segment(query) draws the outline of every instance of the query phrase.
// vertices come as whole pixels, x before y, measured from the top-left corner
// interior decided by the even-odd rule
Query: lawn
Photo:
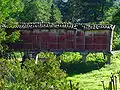
[[[78,87],[79,89],[80,90],[103,90],[105,89],[103,89],[103,85],[101,81],[104,81],[105,87],[106,89],[105,90],[107,90],[109,90],[106,88],[108,88],[111,75],[111,73],[115,74],[117,77],[117,82],[118,90],[120,90],[119,75],[117,74],[120,70],[120,53],[117,52],[113,54],[112,58],[111,65],[105,65],[101,68],[97,70],[92,70],[86,73],[83,73],[82,75],[82,73],[70,75],[67,79],[72,81],[73,89],[74,90],[75,90],[74,87]]]

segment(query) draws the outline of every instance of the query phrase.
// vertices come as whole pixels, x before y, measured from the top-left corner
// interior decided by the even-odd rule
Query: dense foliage
[[[50,90],[54,89],[61,90],[66,90],[66,88],[69,88],[67,83],[65,79],[66,78],[66,74],[61,70],[59,69],[60,65],[58,61],[55,56],[51,53],[49,53],[45,55],[48,59],[48,60],[43,62],[43,61],[40,60],[37,65],[36,65],[34,60],[26,60],[24,63],[24,65],[21,69],[21,63],[19,61],[15,60],[8,60],[0,59],[0,76],[2,80],[1,85],[0,83],[0,88],[7,90]]]
[[[115,6],[114,4],[114,6],[109,8],[106,12],[104,18],[104,22],[111,24],[112,24],[116,25],[114,33],[113,44],[113,49],[120,49],[120,39],[119,41],[120,35],[120,18],[119,20],[120,16],[119,14],[120,10],[120,7],[119,6]]]
[[[58,0],[57,4],[61,11],[63,16],[63,20],[69,22],[78,22],[82,23],[95,22],[99,22],[103,20],[104,14],[107,9],[113,5],[113,0],[68,0],[68,2],[62,2],[62,0]]]
[[[0,3],[0,25],[3,24],[1,25],[6,24],[8,28],[9,27],[12,27],[10,26],[14,24],[13,23],[17,22],[16,21],[15,19],[9,17],[10,15],[11,14],[22,11],[23,9],[23,2],[22,4],[21,0],[1,0]],[[8,43],[12,43],[19,39],[20,34],[19,33],[18,31],[14,32],[13,32],[9,34],[6,32],[5,33],[5,29],[0,26],[0,57],[2,57],[4,52],[7,50],[8,50],[7,42]]]
[[[34,21],[41,22],[50,22],[50,18],[53,14],[53,18],[56,19],[52,21],[57,22],[61,22],[61,14],[59,10],[54,4],[53,1],[54,0],[22,0],[24,5],[24,10],[22,12],[14,14],[15,15],[10,15],[13,17],[17,19],[17,21],[24,22],[34,22],[32,21],[36,22]],[[52,8],[51,8],[53,5],[55,6]],[[53,13],[50,12],[53,11]]]

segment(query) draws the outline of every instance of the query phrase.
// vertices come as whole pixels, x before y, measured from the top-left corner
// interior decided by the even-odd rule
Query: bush
[[[0,59],[0,67],[2,67],[4,68],[0,68],[0,73],[2,73],[1,75],[1,79],[4,80],[4,85],[0,88],[7,90],[51,90],[53,87],[56,90],[65,90],[69,87],[66,80],[66,74],[61,70],[59,69],[60,65],[58,61],[55,56],[52,53],[46,54],[46,58],[48,55],[49,59],[43,62],[40,59],[39,61],[37,65],[36,65],[34,60],[26,60],[24,63],[24,65],[21,69],[21,63],[19,61],[13,60],[8,60]]]
[[[103,53],[92,53],[88,54],[87,58],[86,59],[86,63],[82,62],[81,58],[83,57],[78,53],[64,53],[65,54],[61,55],[62,63],[61,64],[61,68],[66,71],[69,75],[80,74],[81,73],[85,73],[89,72],[93,70],[99,69],[104,66],[106,61],[103,56]],[[69,54],[70,54],[68,57],[66,56]]]
[[[64,62],[69,62],[67,63],[77,61],[81,61],[82,56],[81,56],[79,52],[67,52],[63,53],[60,57],[60,59]]]

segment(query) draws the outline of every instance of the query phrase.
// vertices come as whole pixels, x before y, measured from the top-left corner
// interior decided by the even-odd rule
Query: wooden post
[[[104,81],[101,81],[103,85],[103,89],[105,90],[105,88]]]
[[[117,76],[115,76],[115,89],[117,90]]]
[[[70,79],[70,89],[73,90],[72,87],[72,81]]]
[[[112,25],[112,28],[110,36],[111,37],[110,40],[110,46],[109,44],[110,48],[109,47],[110,51],[112,51],[112,47],[113,37],[113,30],[115,29],[115,25]]]

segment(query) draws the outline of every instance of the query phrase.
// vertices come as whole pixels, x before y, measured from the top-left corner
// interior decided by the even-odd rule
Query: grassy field
[[[106,89],[105,90],[109,90],[107,88],[108,88],[110,79],[111,73],[114,73],[118,78],[117,77],[118,84],[117,82],[118,90],[120,90],[120,86],[118,74],[117,74],[120,70],[120,53],[114,53],[113,57],[112,58],[111,65],[105,65],[101,68],[98,70],[93,70],[89,72],[82,74],[75,74],[71,76],[70,75],[67,79],[72,81],[73,86],[80,88],[78,89],[81,90],[104,90],[103,88],[103,85],[101,81],[105,81],[104,82]],[[74,88],[73,90],[75,90]]]

